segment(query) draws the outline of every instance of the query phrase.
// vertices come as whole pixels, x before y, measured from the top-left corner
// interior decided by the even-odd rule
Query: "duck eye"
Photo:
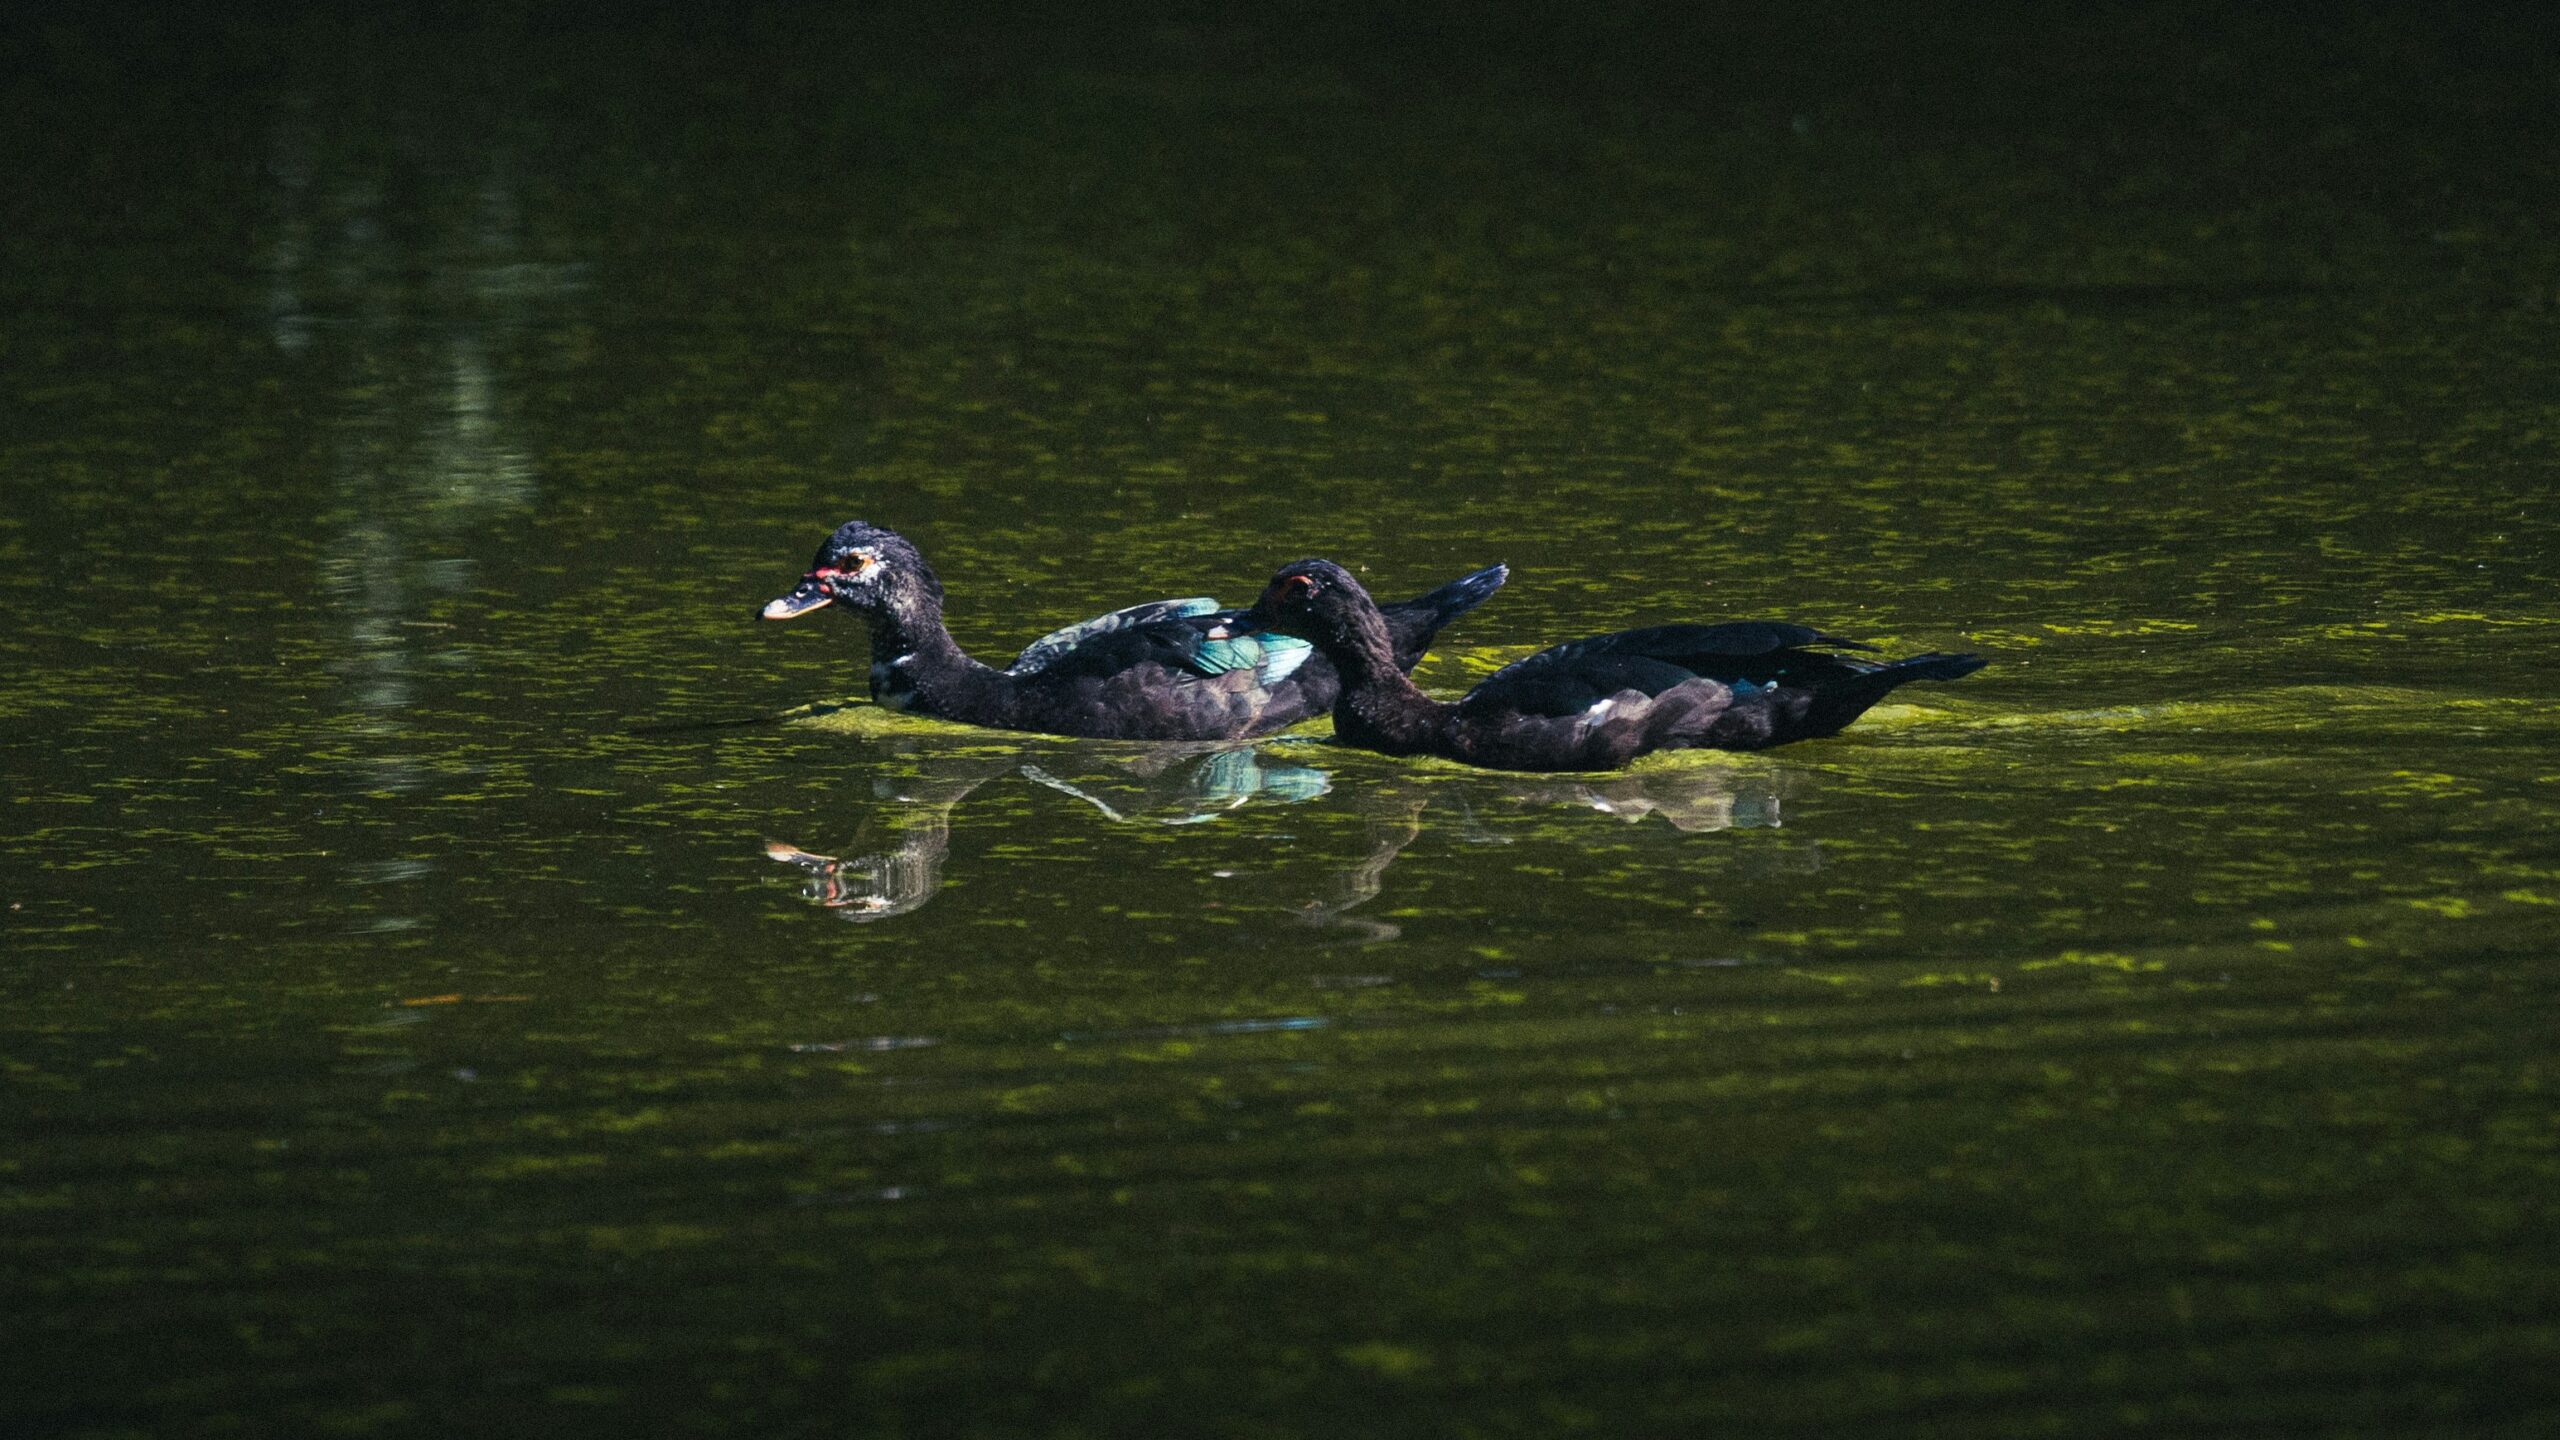
[[[1309,599],[1317,590],[1316,582],[1310,577],[1304,574],[1293,573],[1282,580],[1281,587],[1284,598],[1293,599]]]

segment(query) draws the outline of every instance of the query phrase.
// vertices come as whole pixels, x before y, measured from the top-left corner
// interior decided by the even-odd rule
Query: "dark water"
[[[927,9],[241,23],[146,8],[28,28],[9,47],[0,387],[0,878],[0,1277],[10,1433],[2544,1434],[2560,1423],[2553,934],[2560,918],[2555,71],[2529,10],[2261,12],[2155,5],[1955,22],[1856,6],[1522,20],[1480,10],[950,21]],[[1403,592],[1500,559],[1516,576],[1424,669],[1440,689],[1548,640],[1648,619],[1785,616],[1906,648],[1979,647],[1994,668],[1774,755],[1661,758],[1621,777],[1504,778],[1335,750],[1313,734],[1223,753],[990,736],[852,706],[864,651],[841,618],[755,624],[828,527],[855,514],[909,532],[942,569],[962,643],[999,657],[1061,621],[1159,594],[1248,595],[1277,562],[1324,552]]]

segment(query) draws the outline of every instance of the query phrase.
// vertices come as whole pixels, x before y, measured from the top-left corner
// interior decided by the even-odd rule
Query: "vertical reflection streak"
[[[472,551],[498,520],[530,509],[539,487],[507,380],[510,350],[584,290],[585,267],[529,259],[519,194],[505,142],[477,132],[469,116],[395,116],[395,143],[374,150],[332,146],[329,136],[363,132],[363,126],[329,124],[329,102],[306,94],[286,97],[267,136],[270,226],[259,323],[278,351],[304,365],[323,393],[333,506],[325,518],[321,586],[337,614],[334,771],[350,805],[382,822],[358,830],[384,839],[337,847],[350,883],[365,887],[359,929],[417,929],[429,924],[422,893],[439,859],[409,852],[410,808],[471,782],[471,770],[419,734],[419,717],[444,685],[474,677],[484,661],[437,612],[470,588],[480,560]]]

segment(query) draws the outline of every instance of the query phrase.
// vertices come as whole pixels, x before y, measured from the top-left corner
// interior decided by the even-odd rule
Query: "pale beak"
[[[813,577],[805,579],[791,591],[768,602],[760,612],[763,620],[788,620],[824,607],[833,602],[833,597],[822,583]]]

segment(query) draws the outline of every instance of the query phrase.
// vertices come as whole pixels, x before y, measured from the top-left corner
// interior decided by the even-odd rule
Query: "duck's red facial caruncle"
[[[765,620],[786,620],[811,612],[842,598],[849,598],[857,588],[877,577],[884,565],[876,549],[856,548],[821,558],[792,591],[765,604],[760,615]]]
[[[834,564],[822,564],[811,571],[808,579],[824,583],[848,582],[859,583],[873,578],[882,566],[881,558],[874,549],[856,549],[845,552]]]

